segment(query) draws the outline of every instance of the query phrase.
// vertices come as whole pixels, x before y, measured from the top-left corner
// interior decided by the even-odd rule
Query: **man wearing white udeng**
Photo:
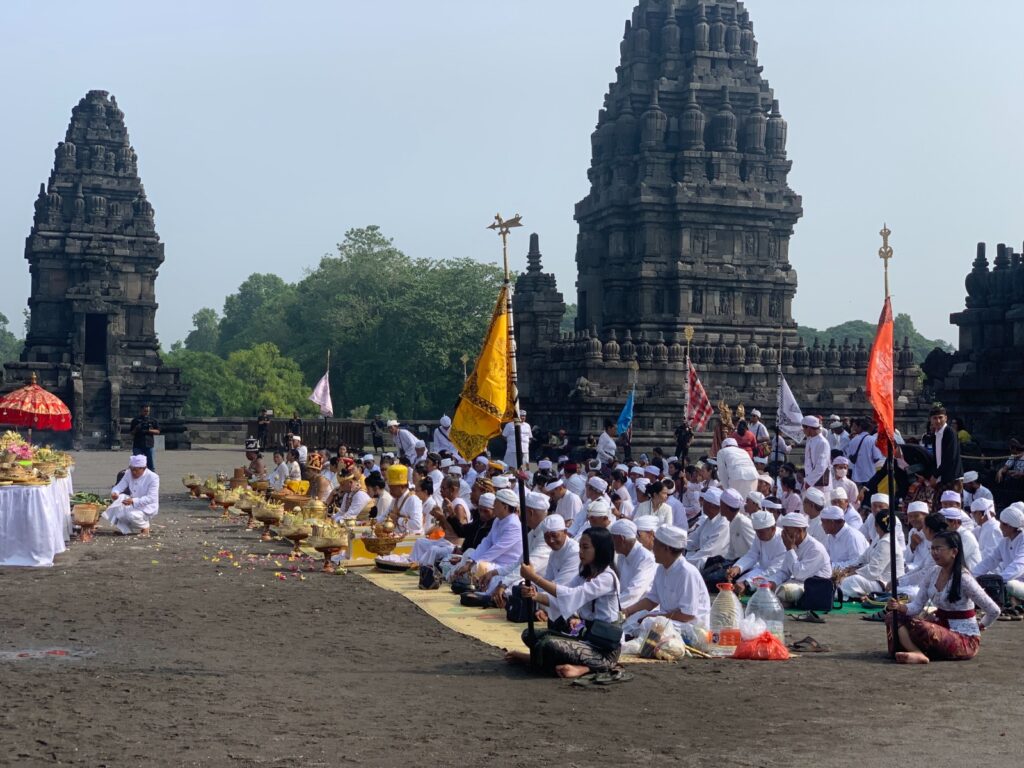
[[[158,513],[159,498],[159,476],[147,468],[145,455],[131,456],[129,468],[118,483],[113,487],[111,493],[112,503],[102,516],[123,535],[138,534],[149,536],[150,519]]]

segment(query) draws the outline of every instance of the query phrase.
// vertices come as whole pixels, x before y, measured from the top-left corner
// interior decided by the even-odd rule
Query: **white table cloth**
[[[68,520],[68,503],[65,497],[62,507],[58,501],[58,495],[64,493],[52,485],[45,486],[0,486],[0,566],[22,566],[45,567],[52,566],[54,556],[65,551],[65,536]]]
[[[68,544],[72,532],[73,524],[70,512],[70,499],[73,494],[73,487],[70,475],[65,478],[54,478],[50,486],[54,495],[54,502],[59,510],[64,511],[64,541]]]

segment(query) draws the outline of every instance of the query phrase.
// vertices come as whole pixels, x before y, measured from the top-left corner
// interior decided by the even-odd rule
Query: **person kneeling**
[[[605,640],[605,632],[598,638],[590,635],[596,621],[601,623],[602,630],[618,623],[620,613],[618,580],[613,567],[615,553],[611,533],[606,529],[598,528],[585,530],[579,540],[580,572],[566,585],[557,584],[539,576],[531,565],[521,565],[520,573],[532,586],[522,588],[521,595],[547,607],[550,618],[567,620],[571,635],[542,630],[524,630],[523,639],[530,652],[508,651],[505,657],[507,662],[528,664],[534,668],[564,678],[577,678],[592,672],[610,672],[617,668],[620,649],[620,640]]]
[[[140,454],[131,457],[128,471],[124,473],[119,482],[112,488],[111,495],[112,503],[103,514],[104,518],[123,535],[139,534],[148,537],[150,530],[150,520],[158,513],[159,503],[159,476],[147,468],[146,457]]]

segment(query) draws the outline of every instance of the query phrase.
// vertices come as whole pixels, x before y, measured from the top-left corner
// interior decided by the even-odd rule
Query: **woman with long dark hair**
[[[887,606],[886,625],[890,653],[899,664],[926,664],[933,660],[967,660],[975,657],[980,645],[980,633],[998,619],[1000,608],[981,587],[965,567],[961,536],[952,530],[934,534],[931,544],[931,553],[936,567],[913,600],[907,605],[892,599]],[[936,608],[935,619],[920,618],[920,614],[929,602]],[[985,613],[979,625],[975,611],[976,606]]]
[[[587,639],[595,621],[616,625],[620,621],[619,582],[613,565],[615,556],[611,533],[607,529],[589,528],[581,536],[579,544],[580,572],[566,585],[557,584],[540,576],[532,566],[523,564],[520,574],[534,586],[523,588],[522,595],[548,608],[546,612],[551,619],[566,619],[571,633],[565,634],[537,629],[531,637],[527,629],[523,634],[524,643],[530,648],[529,653],[510,651],[504,656],[508,662],[528,664],[537,669],[564,678],[577,678],[592,672],[610,672],[618,665],[619,643],[593,642]]]

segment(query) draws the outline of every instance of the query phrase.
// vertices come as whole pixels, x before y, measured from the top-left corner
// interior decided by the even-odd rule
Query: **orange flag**
[[[894,440],[895,429],[894,425],[893,320],[890,299],[886,297],[871,352],[867,375],[866,389],[867,397],[872,406],[878,429],[876,446],[883,455],[887,454],[889,442]]]

